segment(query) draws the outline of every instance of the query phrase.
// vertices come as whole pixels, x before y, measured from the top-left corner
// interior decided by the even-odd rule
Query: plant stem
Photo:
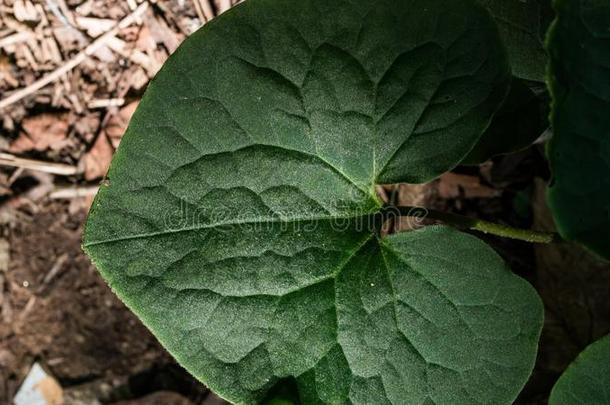
[[[462,215],[438,211],[421,207],[399,206],[387,206],[384,211],[390,215],[404,216],[420,218],[427,218],[441,221],[453,226],[464,229],[468,229],[488,234],[535,243],[549,243],[558,242],[562,240],[558,234],[516,228],[483,220],[471,218]]]

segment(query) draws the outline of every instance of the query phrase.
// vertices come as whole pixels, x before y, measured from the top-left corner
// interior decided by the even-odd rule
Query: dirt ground
[[[9,225],[7,244],[10,260],[5,274],[2,307],[3,322],[0,326],[0,382],[4,398],[0,398],[0,403],[8,403],[34,360],[41,362],[59,382],[67,393],[73,395],[84,395],[83,390],[95,390],[97,398],[103,401],[141,396],[159,389],[175,390],[194,400],[205,397],[206,392],[173,362],[147,330],[119,301],[107,287],[80,249],[82,225],[86,213],[82,210],[71,214],[68,204],[60,202],[42,202],[35,213],[22,213],[19,221]]]
[[[134,315],[114,296],[80,249],[82,227],[89,206],[129,120],[147,84],[171,52],[195,29],[238,2],[222,0],[46,0],[0,0],[0,229],[0,404],[9,404],[35,361],[60,384],[65,404],[219,404],[223,403],[175,363]],[[517,404],[544,404],[555,379],[586,345],[610,331],[610,269],[573,244],[559,244],[545,247],[491,237],[484,237],[520,275],[528,279],[539,291],[546,306],[546,319],[536,369]],[[541,145],[516,154],[497,158],[479,167],[462,167],[425,186],[404,185],[389,187],[382,193],[404,205],[420,205],[523,227],[550,230],[554,229],[544,198],[544,183],[550,179]],[[395,230],[414,224],[403,222],[390,225]]]

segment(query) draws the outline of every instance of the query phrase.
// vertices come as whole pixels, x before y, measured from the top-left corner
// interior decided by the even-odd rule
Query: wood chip
[[[89,36],[93,37],[97,37],[101,35],[105,32],[111,29],[116,23],[114,20],[97,18],[85,17],[78,16],[75,20],[78,27],[86,31]]]
[[[129,44],[119,38],[113,37],[107,41],[107,46],[118,54],[143,67],[148,73],[149,77],[153,77],[156,73],[159,67],[156,64],[147,54],[137,49],[135,49]]]
[[[36,8],[32,2],[28,0],[16,0],[13,4],[13,13],[16,19],[21,22],[36,22],[40,20],[40,16]]]
[[[152,16],[149,15],[147,22],[150,27],[150,34],[156,43],[163,44],[170,53],[174,52],[185,38],[185,36],[172,30],[163,19]]]
[[[28,30],[24,30],[26,31],[21,31],[16,33],[0,39],[0,48],[5,48],[27,41],[31,39],[34,34]]]
[[[113,98],[111,99],[95,99],[88,102],[87,107],[90,109],[96,109],[112,107],[118,107],[123,106],[125,102],[125,98]]]

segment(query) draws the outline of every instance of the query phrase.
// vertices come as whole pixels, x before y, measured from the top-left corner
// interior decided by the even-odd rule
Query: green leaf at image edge
[[[509,404],[517,395],[533,368],[542,321],[542,304],[530,284],[512,274],[497,254],[477,238],[441,226],[377,239],[379,201],[373,190],[377,183],[401,181],[424,182],[455,166],[478,140],[505,96],[511,73],[494,24],[483,9],[463,0],[330,1],[249,0],[212,21],[191,37],[171,57],[149,87],[129,127],[91,209],[82,245],[116,294],[132,309],[185,368],[224,398],[236,403],[258,403],[286,379],[295,382],[301,403],[473,403]]]
[[[502,39],[508,51],[513,73],[517,77],[521,79],[538,82],[545,82],[545,70],[547,63],[547,56],[544,46],[544,38],[553,15],[551,5],[551,0],[476,0],[487,8],[498,25]]]
[[[555,1],[558,16],[549,33],[548,47],[551,57],[549,85],[554,100],[551,117],[554,134],[548,145],[548,155],[554,179],[548,193],[548,201],[553,213],[558,229],[564,238],[580,242],[605,259],[610,259],[610,113],[610,72],[608,65],[610,54],[610,33],[607,28],[610,20],[610,3],[596,0]]]
[[[610,403],[610,335],[609,335],[588,346],[567,369],[558,380],[553,389],[549,401],[549,405],[571,405],[576,404],[599,405],[605,405]]]

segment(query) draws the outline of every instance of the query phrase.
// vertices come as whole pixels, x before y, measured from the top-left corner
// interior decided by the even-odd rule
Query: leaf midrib
[[[112,238],[88,242],[83,243],[83,247],[87,247],[123,241],[127,240],[148,238],[201,230],[209,229],[213,229],[218,227],[236,225],[249,225],[264,224],[283,223],[287,224],[310,221],[329,221],[337,219],[350,219],[365,218],[379,213],[379,206],[374,210],[364,214],[360,213],[351,215],[321,216],[315,217],[304,217],[286,218],[250,219],[219,222],[195,226],[176,229],[171,229],[153,232],[122,236],[116,238]]]

